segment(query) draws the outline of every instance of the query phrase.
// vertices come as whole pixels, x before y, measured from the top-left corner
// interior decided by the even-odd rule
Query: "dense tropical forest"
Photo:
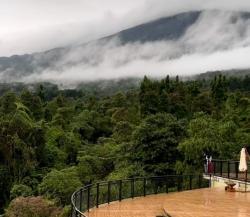
[[[138,88],[134,88],[114,93],[109,89],[107,93],[88,90],[60,90],[39,85],[34,91],[24,88],[16,93],[8,91],[1,91],[0,107],[0,213],[5,211],[7,217],[26,217],[34,216],[41,217],[68,216],[70,208],[70,197],[73,191],[86,184],[100,180],[108,180],[139,176],[175,174],[193,174],[202,172],[204,154],[209,154],[215,158],[228,159],[237,159],[242,146],[250,143],[250,77],[226,77],[222,74],[207,80],[182,81],[177,77],[173,79],[168,77],[161,80],[155,80],[144,77]]]

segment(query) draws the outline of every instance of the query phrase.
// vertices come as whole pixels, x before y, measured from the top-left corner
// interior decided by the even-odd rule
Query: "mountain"
[[[211,80],[216,76],[223,75],[229,78],[230,77],[234,77],[243,78],[247,76],[250,76],[250,69],[247,69],[243,70],[234,70],[218,71],[208,72],[197,75],[193,77],[193,79],[198,80]]]
[[[163,18],[158,20],[134,27],[120,32],[114,35],[104,38],[100,39],[101,43],[105,43],[115,38],[119,38],[123,44],[140,41],[141,42],[164,40],[177,39],[182,36],[189,26],[193,24],[198,18],[201,12],[189,12],[176,15],[172,17]],[[16,55],[9,57],[0,57],[0,73],[5,74],[7,78],[11,80],[13,76],[20,78],[24,75],[32,74],[39,70],[49,68],[47,67],[52,67],[54,62],[60,60],[65,53],[70,52],[71,49],[79,49],[79,47],[84,47],[88,45],[83,44],[78,47],[66,48],[58,48],[50,50],[45,52],[32,54],[20,55]]]
[[[121,31],[116,34],[94,41],[88,43],[70,47],[60,48],[56,48],[45,52],[21,55],[16,55],[9,57],[0,57],[0,78],[2,82],[14,82],[19,81],[23,82],[46,81],[57,81],[61,82],[68,81],[74,78],[72,82],[83,80],[90,78],[105,78],[106,73],[108,78],[117,78],[119,72],[131,71],[129,76],[137,76],[139,69],[134,68],[134,75],[132,65],[128,65],[136,60],[142,65],[156,59],[160,62],[175,60],[187,54],[206,53],[228,50],[232,49],[240,43],[248,38],[248,28],[250,25],[250,13],[243,12],[199,11],[192,11],[160,19]],[[217,24],[217,29],[211,34],[210,24]],[[224,34],[222,38],[212,39],[217,35],[223,33]],[[127,76],[125,74],[120,76]]]
[[[195,12],[182,13],[174,16],[163,18],[144,24],[125,30],[118,33],[110,37],[119,37],[123,44],[134,42],[144,42],[164,40],[176,40],[183,36],[187,29],[196,22],[199,17],[201,13],[200,11],[193,11]]]

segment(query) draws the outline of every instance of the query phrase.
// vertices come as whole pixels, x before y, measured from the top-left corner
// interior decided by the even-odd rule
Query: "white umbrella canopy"
[[[248,153],[246,149],[247,148],[242,148],[240,156],[240,160],[239,169],[240,172],[246,172],[248,170],[247,161],[249,157]]]

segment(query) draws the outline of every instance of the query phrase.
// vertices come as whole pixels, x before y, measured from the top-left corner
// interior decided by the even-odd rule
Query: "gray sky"
[[[0,0],[0,56],[5,56],[42,51],[56,47],[85,42],[96,38],[101,37],[150,20],[180,12],[191,10],[210,9],[244,10],[250,11],[250,0],[154,0]]]

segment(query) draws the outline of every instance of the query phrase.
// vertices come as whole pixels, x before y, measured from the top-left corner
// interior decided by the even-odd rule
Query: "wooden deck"
[[[232,192],[225,192],[223,188],[212,188],[210,189],[202,189],[177,193],[155,195],[144,197],[124,200],[121,202],[114,202],[108,205],[102,205],[97,209],[93,209],[88,213],[86,213],[88,217],[149,217],[164,216],[164,212],[166,212],[172,217],[250,217],[250,193]]]

